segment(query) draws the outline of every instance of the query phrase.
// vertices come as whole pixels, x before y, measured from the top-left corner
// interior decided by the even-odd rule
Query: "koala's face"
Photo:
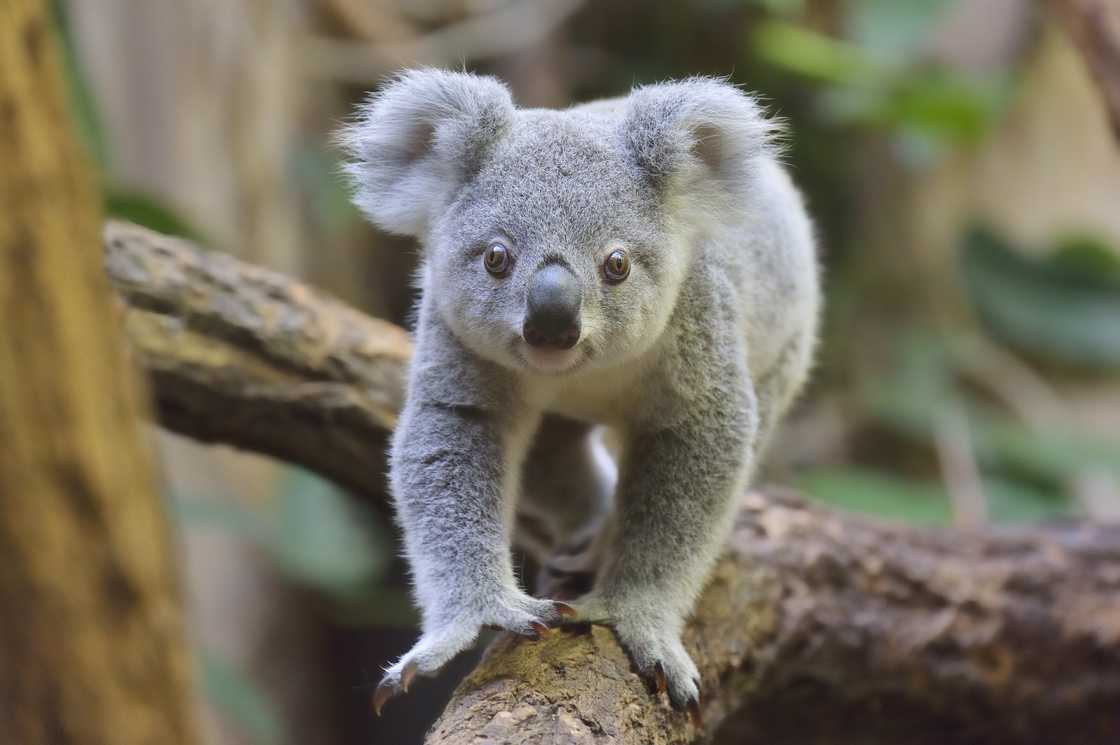
[[[444,319],[469,349],[501,364],[543,374],[565,374],[588,367],[611,366],[639,354],[655,342],[665,326],[677,294],[683,252],[665,232],[659,196],[626,153],[621,138],[601,121],[571,112],[522,111],[479,171],[440,217],[428,239],[425,288]]]
[[[417,236],[426,244],[422,291],[466,347],[502,365],[542,374],[571,374],[581,369],[611,366],[636,357],[656,343],[671,316],[695,249],[690,244],[699,224],[720,211],[720,199],[748,199],[757,156],[767,151],[771,127],[748,96],[722,81],[700,78],[637,89],[626,99],[563,111],[517,110],[505,86],[491,78],[429,69],[403,73],[370,101],[343,139],[353,158],[347,167],[356,187],[355,202],[375,222],[390,231]]]

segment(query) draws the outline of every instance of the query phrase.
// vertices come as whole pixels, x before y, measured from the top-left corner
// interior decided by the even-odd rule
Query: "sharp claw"
[[[549,630],[549,627],[542,623],[537,621],[531,621],[529,624],[530,628],[535,632],[535,638],[539,639],[543,634]]]
[[[662,664],[658,662],[655,667],[654,674],[657,692],[659,693],[663,693],[667,691],[667,679],[664,672]]]
[[[699,699],[691,699],[687,706],[688,715],[693,725],[697,728],[702,728],[703,725]]]
[[[404,668],[401,675],[401,688],[404,693],[408,692],[411,684],[414,680],[417,673],[418,667],[417,662],[413,661],[407,664]]]
[[[388,680],[383,680],[377,687],[373,696],[373,707],[375,714],[379,717],[383,708],[385,703],[400,693],[400,689],[396,683]]]
[[[568,604],[560,601],[554,601],[554,608],[560,615],[573,618],[578,616],[578,612],[575,608]]]

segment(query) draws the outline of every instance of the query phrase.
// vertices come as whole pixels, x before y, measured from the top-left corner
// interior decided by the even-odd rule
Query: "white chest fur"
[[[525,390],[528,403],[541,411],[558,414],[583,421],[611,425],[623,425],[635,416],[644,403],[643,382],[644,366],[638,362],[606,369],[592,370],[563,378],[535,377],[527,380]]]

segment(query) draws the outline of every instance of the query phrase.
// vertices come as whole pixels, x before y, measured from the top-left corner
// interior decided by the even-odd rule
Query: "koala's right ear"
[[[357,120],[340,134],[339,141],[351,158],[345,166],[354,186],[353,201],[371,221],[392,233],[420,236],[427,230],[437,215],[450,204],[459,188],[478,172],[493,145],[511,125],[516,110],[507,87],[493,78],[433,69],[403,71],[361,108]]]
[[[693,188],[698,184],[715,184],[732,195],[741,195],[751,188],[759,157],[777,152],[775,138],[781,127],[765,116],[761,108],[751,96],[720,78],[695,77],[689,79],[640,87],[633,91],[627,100],[627,113],[623,127],[630,151],[639,167],[656,186],[663,188],[681,178]]]

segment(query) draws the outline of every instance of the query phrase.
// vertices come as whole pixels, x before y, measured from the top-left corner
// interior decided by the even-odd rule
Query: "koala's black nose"
[[[546,347],[558,349],[569,349],[578,342],[580,335],[581,290],[577,279],[570,270],[560,264],[549,264],[538,270],[531,280],[527,300],[527,314],[523,328],[523,336],[527,343],[535,347]]]

